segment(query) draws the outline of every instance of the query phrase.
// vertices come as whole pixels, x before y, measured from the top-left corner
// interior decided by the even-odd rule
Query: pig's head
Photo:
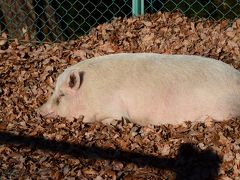
[[[80,92],[81,87],[83,80],[84,72],[81,72],[77,70],[71,70],[63,72],[59,77],[58,77],[55,89],[53,93],[46,103],[44,104],[37,110],[41,115],[51,117],[59,116],[68,118],[70,119],[75,118],[79,118],[79,117],[84,114],[81,114],[81,110],[84,107],[81,105]]]

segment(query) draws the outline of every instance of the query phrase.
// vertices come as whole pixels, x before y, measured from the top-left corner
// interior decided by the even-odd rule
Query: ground
[[[87,35],[73,41],[52,44],[46,43],[40,45],[21,43],[17,40],[10,42],[1,40],[0,45],[0,173],[1,179],[25,179],[30,178],[75,179],[122,179],[126,180],[139,179],[240,179],[240,122],[239,118],[227,120],[223,122],[215,122],[209,117],[204,123],[192,123],[188,122],[178,125],[165,124],[160,126],[148,126],[144,127],[122,120],[110,125],[104,125],[100,123],[82,123],[80,118],[70,121],[63,118],[45,118],[36,113],[36,109],[47,99],[51,92],[57,76],[68,66],[85,59],[95,56],[121,52],[152,52],[174,54],[193,54],[210,57],[232,64],[236,69],[240,68],[240,18],[229,25],[228,21],[211,22],[200,20],[191,20],[178,13],[159,13],[130,19],[116,19],[109,23],[100,25],[94,29]]]

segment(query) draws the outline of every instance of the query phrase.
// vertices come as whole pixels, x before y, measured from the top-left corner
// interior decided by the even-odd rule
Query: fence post
[[[144,0],[132,0],[132,16],[137,16],[145,14],[144,13]]]

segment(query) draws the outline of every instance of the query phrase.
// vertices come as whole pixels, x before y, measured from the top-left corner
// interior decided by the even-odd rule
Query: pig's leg
[[[122,120],[120,119],[125,118],[129,119],[129,117],[128,113],[123,106],[122,106],[118,104],[114,104],[110,103],[112,104],[107,104],[109,105],[98,112],[100,113],[97,113],[95,118],[96,118],[97,121],[100,121],[105,124],[109,124],[115,120]]]
[[[121,113],[112,115],[109,113],[99,113],[97,114],[96,114],[92,116],[87,116],[89,115],[84,116],[83,121],[83,122],[87,123],[88,122],[97,122],[95,121],[102,122],[104,124],[110,124],[115,120],[121,120],[123,117]]]
[[[124,114],[122,113],[116,113],[116,112],[113,114],[107,114],[103,115],[102,113],[102,115],[97,117],[97,120],[103,123],[104,124],[110,124],[115,121],[117,120],[121,120],[124,116]]]
[[[106,118],[100,121],[104,124],[110,124],[115,121],[120,119],[110,118]]]
[[[97,122],[95,121],[102,122],[104,124],[110,124],[116,120],[120,120],[123,118],[120,116],[99,116],[96,115],[91,117],[86,116],[83,118],[83,122],[87,123],[88,122]]]

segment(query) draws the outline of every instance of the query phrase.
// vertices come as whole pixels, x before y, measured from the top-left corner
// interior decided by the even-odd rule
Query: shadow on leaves
[[[146,155],[138,153],[130,152],[119,150],[111,149],[107,149],[94,146],[89,147],[77,144],[73,144],[62,141],[48,140],[42,137],[32,137],[17,135],[5,132],[0,132],[0,144],[19,145],[29,147],[33,149],[40,149],[46,151],[50,151],[65,154],[72,155],[70,156],[85,158],[99,160],[101,159],[106,160],[113,160],[125,163],[135,163],[139,167],[143,167],[145,166],[163,169],[167,169],[175,172],[176,176],[176,180],[193,180],[216,179],[217,177],[221,161],[217,154],[210,150],[204,150],[200,151],[192,144],[188,143],[182,144],[179,148],[177,156],[174,158],[170,158],[158,157],[150,155]]]

